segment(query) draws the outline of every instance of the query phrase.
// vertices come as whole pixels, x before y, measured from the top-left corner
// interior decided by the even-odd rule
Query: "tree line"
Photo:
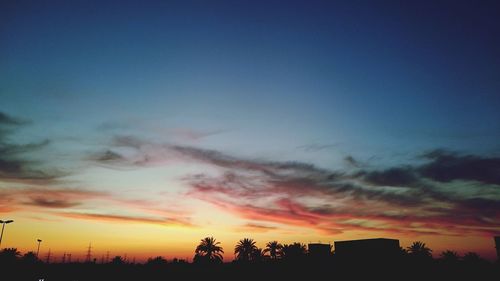
[[[248,238],[240,239],[231,251],[235,254],[233,262],[224,262],[224,250],[219,241],[212,237],[202,238],[195,248],[192,262],[180,259],[166,260],[163,256],[152,257],[143,263],[130,262],[122,256],[116,256],[105,262],[98,263],[95,259],[85,259],[85,262],[50,262],[44,257],[43,261],[33,252],[21,253],[15,248],[7,248],[0,251],[0,272],[11,281],[21,280],[100,281],[118,280],[122,281],[143,280],[202,280],[206,279],[229,280],[241,279],[246,280],[305,280],[309,279],[358,280],[454,280],[478,280],[495,281],[500,280],[500,264],[487,261],[475,253],[467,253],[461,256],[455,251],[447,250],[433,257],[433,252],[425,243],[417,241],[406,247],[392,253],[397,255],[388,260],[386,253],[380,252],[371,253],[367,250],[356,253],[355,258],[346,260],[330,248],[326,255],[315,256],[305,245],[299,242],[284,244],[274,241],[267,242],[263,248],[259,248],[255,240]]]
[[[250,238],[244,238],[239,240],[234,248],[235,262],[253,262],[301,260],[309,255],[306,245],[299,242],[295,242],[290,244],[282,244],[277,241],[267,242],[264,249],[257,247],[255,240]],[[223,263],[223,259],[224,249],[214,237],[206,237],[201,239],[195,250],[195,254],[193,259],[193,263],[206,264]],[[406,258],[421,262],[434,260],[431,249],[423,242],[416,241],[406,248],[400,248],[400,254],[402,258]],[[6,264],[18,262],[29,264],[43,262],[37,256],[36,252],[30,251],[22,254],[15,248],[5,248],[0,253],[0,262]],[[456,263],[460,262],[471,263],[486,263],[487,261],[474,252],[468,252],[461,256],[455,251],[451,250],[445,250],[439,254],[438,260],[448,263]],[[155,265],[168,264],[167,260],[161,256],[148,258],[146,264]],[[125,264],[128,262],[121,256],[115,256],[108,262],[112,264]],[[174,263],[182,263],[187,261],[175,258],[171,261]],[[335,253],[330,247],[330,257],[334,259]],[[97,262],[94,258],[93,263]]]

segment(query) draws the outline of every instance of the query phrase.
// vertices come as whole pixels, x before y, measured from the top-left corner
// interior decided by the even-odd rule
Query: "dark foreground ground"
[[[204,265],[188,263],[172,263],[151,265],[139,264],[106,264],[84,263],[49,264],[39,263],[32,264],[18,263],[0,265],[0,280],[47,281],[134,280],[279,280],[492,280],[496,281],[500,280],[500,265],[496,263],[482,262],[472,263],[458,262],[448,263],[437,260],[419,262],[408,260],[397,260],[389,261],[375,260],[361,263],[354,261],[349,262],[332,259],[320,261],[303,260],[299,261],[271,261],[255,263],[240,263],[208,264]]]
[[[129,264],[105,264],[83,263],[59,264],[45,264],[41,263],[33,264],[0,264],[0,280],[47,281],[134,280],[276,280],[489,280],[500,281],[500,264],[488,263],[467,264],[462,262],[448,264],[436,261],[420,263],[405,261],[393,261],[389,262],[377,261],[362,263],[344,262],[332,260],[318,262],[308,261],[286,262],[264,262],[247,264],[241,263],[232,263],[205,265],[182,263],[172,263],[157,265]]]

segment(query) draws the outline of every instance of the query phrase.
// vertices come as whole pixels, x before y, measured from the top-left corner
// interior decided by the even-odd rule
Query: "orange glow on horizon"
[[[257,247],[264,248],[268,241],[278,240],[282,244],[297,242],[307,244],[311,242],[320,242],[333,244],[334,241],[383,237],[399,239],[401,247],[406,247],[414,241],[423,241],[432,249],[434,257],[438,257],[441,252],[448,249],[454,250],[461,254],[471,251],[476,252],[483,257],[491,260],[495,258],[494,246],[492,237],[420,236],[400,236],[386,232],[349,231],[341,234],[330,236],[298,227],[292,231],[283,229],[259,230],[254,231],[250,228],[235,228],[218,226],[208,227],[165,226],[149,223],[129,223],[106,221],[95,221],[57,217],[44,219],[34,218],[29,213],[15,213],[3,214],[3,217],[14,218],[15,222],[6,226],[1,248],[12,247],[17,248],[23,253],[30,251],[36,251],[37,244],[36,239],[42,239],[40,251],[40,257],[44,260],[50,248],[52,261],[59,262],[64,253],[71,254],[73,261],[84,261],[89,243],[92,245],[92,256],[98,263],[109,254],[110,259],[115,256],[127,256],[130,262],[134,257],[137,262],[145,262],[149,257],[162,256],[170,260],[176,258],[191,261],[194,255],[194,250],[200,239],[207,236],[212,236],[220,242],[224,250],[224,261],[231,261],[234,257],[233,250],[238,240],[246,237],[253,238],[257,243]]]

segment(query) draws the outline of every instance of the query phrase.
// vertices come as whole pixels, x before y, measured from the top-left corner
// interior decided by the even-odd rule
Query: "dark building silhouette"
[[[494,238],[496,251],[497,255],[497,260],[499,260],[500,262],[500,236],[495,236]]]
[[[400,253],[400,249],[399,240],[395,239],[379,238],[372,239],[364,239],[358,240],[338,241],[334,242],[335,252],[335,256],[339,259],[343,260],[360,262],[367,261],[373,262],[374,261],[384,261],[396,259]]]
[[[311,257],[320,259],[321,258],[326,258],[330,256],[331,245],[329,244],[315,243],[311,243],[309,244],[308,245],[308,252]]]

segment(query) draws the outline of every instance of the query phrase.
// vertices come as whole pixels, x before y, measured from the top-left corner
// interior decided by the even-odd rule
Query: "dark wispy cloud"
[[[170,139],[181,141],[198,141],[208,137],[225,133],[232,131],[231,129],[200,129],[176,127],[172,128],[170,127],[166,127],[162,124],[149,120],[130,119],[132,120],[111,121],[107,121],[100,124],[97,128],[98,131],[121,133],[133,131],[155,132],[166,136]]]
[[[5,113],[1,112],[0,113],[0,124],[3,125],[10,125],[14,126],[23,125],[29,123],[27,120],[24,120],[19,118],[13,117]]]
[[[160,217],[147,217],[118,215],[114,214],[91,213],[69,212],[60,212],[59,215],[66,217],[78,219],[85,219],[95,221],[117,222],[124,223],[122,222],[135,223],[148,223],[164,225],[178,225],[190,227],[194,225],[190,221],[186,219],[178,218],[170,217],[172,218]]]
[[[500,188],[491,188],[486,185],[498,185],[494,171],[498,159],[475,156],[460,156],[453,152],[435,151],[424,155],[424,162],[391,167],[382,170],[363,165],[351,171],[326,169],[308,163],[273,161],[243,158],[216,151],[187,146],[153,143],[129,136],[113,138],[114,148],[126,147],[135,151],[131,156],[112,157],[129,165],[142,166],[164,160],[191,161],[217,167],[221,170],[219,175],[201,173],[187,176],[183,179],[190,185],[189,195],[208,202],[253,221],[271,222],[311,227],[330,234],[357,229],[397,232],[411,234],[427,234],[437,232],[450,235],[473,233],[491,233],[500,226]],[[453,181],[459,180],[461,188],[467,188],[465,192],[453,187],[459,183]],[[458,173],[467,167],[471,168],[465,173]],[[104,157],[96,161],[104,162],[108,160]],[[488,194],[481,192],[486,187]]]
[[[106,192],[76,188],[52,188],[30,187],[28,188],[4,188],[0,189],[0,212],[11,212],[19,210],[31,210],[43,215],[60,216],[75,219],[81,219],[99,221],[110,221],[140,223],[151,223],[165,225],[170,225],[195,226],[191,221],[189,213],[181,209],[169,208],[158,206],[158,202],[149,200],[131,199],[125,199],[110,193]],[[131,215],[119,215],[100,212],[99,208],[94,208],[97,201],[101,205],[112,205],[116,208],[120,208]],[[90,210],[91,208],[94,212],[86,212],[81,210]]]
[[[349,155],[344,158],[344,161],[352,167],[357,168],[361,167],[361,163],[354,158],[354,157]]]
[[[139,149],[142,147],[149,145],[149,143],[142,140],[138,138],[131,136],[125,136],[119,135],[121,136],[115,136],[112,141],[112,145],[118,147],[129,147],[137,149]]]
[[[236,228],[235,230],[241,232],[247,233],[250,232],[254,233],[257,232],[261,233],[270,231],[275,230],[279,229],[278,228],[274,226],[270,226],[256,223],[247,223],[243,225]]]
[[[32,205],[41,207],[52,208],[68,208],[76,206],[80,204],[79,202],[74,202],[60,199],[56,199],[40,197],[36,197],[31,199],[32,200],[23,204],[30,205]]]
[[[316,152],[324,150],[336,148],[337,144],[320,144],[314,143],[312,144],[303,145],[296,147],[299,149],[308,152]]]
[[[415,185],[419,183],[419,179],[417,174],[415,172],[411,167],[395,167],[384,170],[366,171],[359,172],[357,176],[361,176],[367,182],[371,184],[385,186],[399,186],[410,187]]]
[[[408,187],[418,185],[422,179],[426,179],[438,182],[447,183],[457,180],[466,181],[474,181],[486,184],[500,185],[500,157],[484,157],[476,155],[462,155],[455,152],[439,149],[422,154],[421,157],[428,162],[415,166],[405,165],[407,166],[393,167],[383,170],[361,171],[358,175],[368,182],[376,185],[399,186],[404,186]]]
[[[30,158],[29,154],[43,149],[50,144],[50,140],[44,140],[37,142],[20,144],[9,141],[11,135],[19,128],[30,123],[21,119],[12,117],[4,113],[0,112],[0,181],[9,182],[22,182],[32,184],[45,184],[53,181],[65,175],[64,173],[55,169],[43,168],[43,163]]]
[[[17,143],[12,140],[18,139],[16,134],[30,124],[30,122],[19,118],[15,118],[3,113],[0,116],[0,183],[17,183],[13,185],[0,186],[0,212],[12,212],[18,210],[31,210],[43,214],[57,215],[53,209],[63,209],[70,214],[74,210],[80,210],[96,209],[95,205],[104,202],[118,208],[122,208],[133,215],[129,217],[123,217],[108,215],[107,219],[168,224],[191,225],[187,212],[173,208],[167,208],[163,204],[151,200],[127,199],[115,193],[101,192],[84,188],[74,188],[66,184],[74,184],[74,182],[66,182],[61,179],[69,174],[50,167],[51,163],[43,158],[44,150],[52,143],[48,140],[42,140],[38,142],[22,143]],[[135,165],[147,165],[151,159],[147,157],[133,161],[129,164],[125,164],[129,159],[117,151],[106,149],[98,153],[92,154],[85,158],[112,167],[116,165],[127,165],[131,167]],[[144,143],[130,137],[118,137],[113,140],[113,147],[139,150],[143,148]],[[93,218],[102,221],[104,214],[98,216],[94,214]],[[85,217],[81,216],[73,218],[91,219],[90,214]],[[150,148],[144,146],[145,151],[149,151],[154,155]]]
[[[49,140],[44,140],[36,143],[20,144],[10,144],[2,143],[0,147],[0,153],[5,156],[9,156],[13,157],[17,154],[25,153],[38,150],[43,148],[49,144]]]
[[[202,139],[208,137],[228,132],[231,130],[221,130],[223,129],[215,130],[196,130],[185,128],[175,128],[177,129],[167,130],[176,137],[181,139],[190,140],[194,140],[194,141]]]
[[[444,150],[436,150],[423,154],[423,158],[431,160],[428,164],[421,166],[418,170],[422,176],[441,182],[449,182],[455,180],[471,180],[491,184],[500,185],[500,157],[484,157],[472,155],[459,155],[459,154]]]
[[[13,209],[25,208],[28,206],[40,208],[71,208],[80,205],[89,200],[104,198],[109,196],[107,193],[82,189],[60,188],[51,188],[31,187],[29,188],[4,188],[0,189],[0,207]]]
[[[256,228],[264,230],[272,230],[276,229],[276,227],[253,223],[248,223],[244,225],[245,227]]]
[[[185,178],[193,188],[192,195],[211,202],[249,219],[307,226],[331,233],[336,233],[357,228],[375,231],[395,231],[411,234],[427,234],[439,230],[444,234],[454,235],[474,232],[491,233],[500,226],[500,190],[490,193],[488,198],[484,198],[476,192],[461,193],[457,191],[451,192],[445,188],[441,188],[443,184],[428,177],[422,171],[426,168],[433,165],[432,161],[421,165],[394,167],[383,170],[364,170],[353,173],[333,171],[302,163],[272,162],[238,159],[212,151],[205,151],[193,148],[183,148],[191,157],[224,168],[225,172],[217,177],[200,174]],[[479,184],[468,184],[467,189],[482,188]],[[456,177],[463,181],[465,177]],[[468,177],[475,180],[479,177]]]
[[[116,152],[110,150],[106,150],[104,151],[95,153],[89,156],[88,159],[92,161],[103,163],[111,163],[118,162],[126,160],[125,159],[122,155]]]

